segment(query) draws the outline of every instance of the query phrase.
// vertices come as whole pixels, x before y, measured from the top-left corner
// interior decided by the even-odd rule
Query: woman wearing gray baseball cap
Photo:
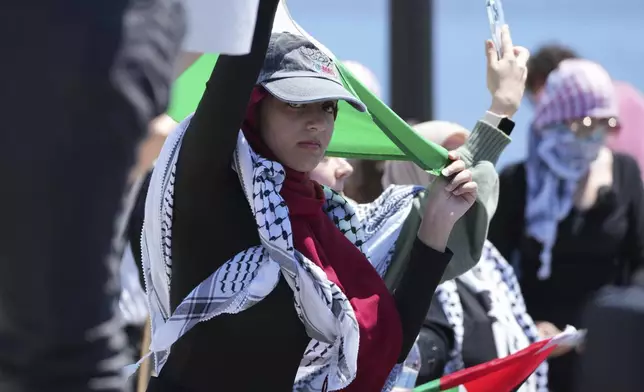
[[[333,132],[338,100],[344,100],[360,111],[366,107],[343,87],[334,63],[306,39],[286,33],[270,34],[278,0],[260,2],[251,54],[238,57],[220,56],[195,114],[183,121],[167,140],[156,165],[147,194],[141,242],[143,267],[151,313],[153,334],[151,347],[157,374],[150,382],[149,391],[321,391],[332,390],[379,391],[387,388],[415,340],[430,303],[432,295],[452,255],[445,245],[456,221],[473,205],[478,191],[464,162],[450,152],[450,163],[428,193],[424,217],[412,249],[408,267],[397,290],[391,295],[383,280],[396,240],[419,187],[392,187],[374,203],[356,208],[340,195],[310,180],[308,174],[323,158]],[[526,54],[513,47],[506,33],[506,49],[512,58],[491,59],[490,81],[495,98],[492,109],[497,117],[513,115],[523,93]],[[501,132],[481,120],[472,133]]]

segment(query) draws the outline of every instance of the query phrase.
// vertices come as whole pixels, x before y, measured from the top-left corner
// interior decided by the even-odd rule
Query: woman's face
[[[337,101],[330,101],[307,104],[291,104],[283,102],[269,95],[261,102],[260,117],[260,130],[262,138],[268,147],[281,163],[294,170],[302,172],[311,172],[323,159],[334,130],[334,125],[337,108]]]
[[[342,193],[344,189],[345,180],[353,174],[353,168],[346,159],[334,157],[325,157],[316,167],[315,169],[310,172],[310,178],[321,184],[329,187],[337,192]]]

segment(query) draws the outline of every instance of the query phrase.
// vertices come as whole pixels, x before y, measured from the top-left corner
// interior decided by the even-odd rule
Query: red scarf
[[[285,167],[286,178],[280,193],[288,207],[295,248],[318,266],[324,270],[329,280],[337,284],[350,301],[359,325],[360,338],[357,377],[344,391],[377,392],[381,390],[399,356],[402,342],[402,329],[395,303],[383,281],[369,262],[353,243],[345,237],[323,211],[322,207],[325,200],[323,190],[319,184],[309,179],[307,174]],[[255,152],[268,159],[277,160],[262,140],[257,130],[255,118],[259,102],[269,94],[263,88],[257,87],[252,94],[242,129],[246,138]]]

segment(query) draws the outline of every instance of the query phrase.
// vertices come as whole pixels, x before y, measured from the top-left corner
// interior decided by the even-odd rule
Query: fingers
[[[504,57],[510,56],[514,57],[514,50],[513,52],[514,45],[513,45],[508,25],[503,25],[501,32],[501,38],[502,52]]]
[[[471,171],[466,169],[465,162],[459,159],[459,154],[455,151],[449,151],[448,156],[453,162],[444,169],[442,170],[441,174],[445,177],[447,177],[447,183],[445,187],[445,191],[450,192],[456,196],[465,196],[470,195],[475,199],[478,188],[478,185],[472,181],[472,175]]]
[[[467,194],[476,194],[478,190],[478,186],[476,182],[470,181],[469,181],[456,188],[452,193],[456,196],[463,196]]]
[[[486,55],[488,63],[490,66],[495,65],[498,61],[498,55],[493,41],[491,40],[486,40],[485,43],[486,51]]]
[[[460,160],[454,160],[453,162],[441,171],[441,174],[445,177],[449,177],[456,173],[461,172],[466,169],[466,166],[464,161]]]
[[[472,175],[471,171],[467,170],[462,170],[455,175],[448,183],[444,189],[449,192],[455,191],[459,186],[463,185],[472,181]]]
[[[514,53],[518,64],[523,65],[527,64],[530,54],[529,50],[526,48],[521,46],[518,46],[514,47]]]

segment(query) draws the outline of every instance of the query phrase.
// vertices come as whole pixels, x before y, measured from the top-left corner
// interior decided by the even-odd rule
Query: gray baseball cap
[[[256,83],[262,86],[272,95],[282,101],[292,103],[310,103],[331,100],[344,100],[363,113],[366,109],[365,105],[348,91],[342,84],[339,72],[332,60],[304,37],[285,32],[283,33],[273,33],[270,39],[264,64]]]

